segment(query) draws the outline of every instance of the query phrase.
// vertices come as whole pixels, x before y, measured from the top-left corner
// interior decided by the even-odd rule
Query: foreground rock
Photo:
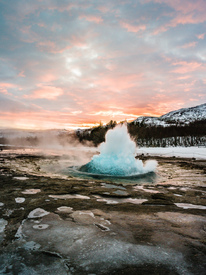
[[[91,179],[78,179],[58,173],[51,174],[50,169],[41,169],[47,167],[58,166],[58,158],[51,159],[27,155],[22,156],[3,154],[1,158],[0,219],[0,241],[1,245],[0,274],[199,274],[205,274],[206,250],[206,219],[205,215],[206,207],[205,199],[206,189],[206,177],[203,170],[167,160],[159,162],[159,166],[156,179],[153,183],[144,182],[143,178],[141,183],[113,182]]]

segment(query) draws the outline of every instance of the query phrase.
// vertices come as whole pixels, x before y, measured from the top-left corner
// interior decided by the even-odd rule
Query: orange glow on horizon
[[[101,125],[99,124],[105,125],[112,120],[118,123],[124,121],[131,122],[141,116],[152,116],[156,117],[162,115],[163,113],[159,111],[154,113],[147,111],[149,110],[144,109],[136,114],[128,114],[121,111],[100,111],[92,114],[92,119],[91,114],[85,115],[85,118],[86,119],[78,117],[78,112],[75,114],[70,113],[52,112],[22,112],[18,114],[14,114],[10,112],[7,112],[0,114],[0,120],[4,123],[1,123],[0,128],[10,128],[38,130],[49,129],[79,129],[90,128],[95,127]],[[67,121],[74,121],[71,123]],[[81,112],[80,115],[84,116]]]

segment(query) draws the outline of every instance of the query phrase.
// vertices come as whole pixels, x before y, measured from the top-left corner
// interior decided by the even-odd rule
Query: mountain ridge
[[[137,124],[140,124],[150,126],[161,126],[166,127],[180,125],[182,126],[187,125],[192,122],[204,120],[206,120],[206,103],[192,107],[186,108],[182,108],[177,110],[171,111],[159,117],[155,117],[143,116],[139,117],[131,123]]]

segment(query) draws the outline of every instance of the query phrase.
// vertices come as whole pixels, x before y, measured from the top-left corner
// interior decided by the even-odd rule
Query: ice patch
[[[30,178],[26,177],[13,177],[13,179],[22,180],[26,180]]]
[[[85,212],[79,211],[79,215],[88,215],[92,217],[93,218],[95,218],[94,214],[92,213],[94,212],[88,211],[83,211]],[[75,212],[77,212],[76,210]]]
[[[22,197],[18,197],[16,198],[15,199],[16,203],[23,203],[25,200],[26,199]]]
[[[23,194],[35,194],[41,192],[41,190],[39,189],[25,189],[27,190],[20,192]]]
[[[142,186],[138,185],[136,186],[132,189],[137,190],[141,190],[145,192],[154,193],[161,193],[159,191],[146,188],[145,188]]]
[[[183,203],[175,203],[176,206],[184,209],[198,209],[205,210],[206,208],[206,206],[198,205]]]
[[[125,199],[115,198],[104,198],[100,196],[96,196],[98,195],[94,196],[97,198],[97,201],[102,202],[106,202],[106,204],[112,204],[127,203],[138,204],[142,204],[142,203],[147,201],[147,199],[143,199],[129,198]]]
[[[15,237],[19,239],[22,238],[24,237],[22,236],[24,236],[22,231],[23,227],[23,223],[24,224],[26,220],[23,220],[17,231],[15,235]]]
[[[149,201],[146,199],[141,199],[130,198],[126,199],[123,199],[124,204],[125,203],[130,202],[128,203],[138,204],[142,204],[144,202]]]
[[[0,233],[3,233],[5,228],[8,223],[6,220],[2,219],[0,219]]]
[[[176,190],[178,188],[174,187],[168,187],[168,189],[172,190]]]
[[[4,203],[0,202],[0,207],[4,206]]]
[[[72,207],[62,206],[60,207],[58,207],[57,210],[61,212],[68,213],[72,213],[73,212],[73,208]]]
[[[51,212],[44,211],[46,210],[39,208],[37,208],[35,209],[29,213],[28,217],[29,219],[38,218],[42,217],[49,214]]]
[[[128,196],[128,193],[125,191],[119,190],[115,190],[117,191],[113,191],[113,193],[121,196]]]
[[[190,189],[189,188],[184,187],[179,189],[182,191],[186,192]]]
[[[74,194],[76,195],[67,194],[63,194],[65,195],[49,195],[49,197],[56,199],[90,199],[90,197],[82,195]]]
[[[27,250],[36,250],[40,249],[41,245],[33,241],[28,241],[30,242],[26,242],[23,247]]]
[[[123,187],[118,185],[103,183],[101,183],[102,186],[107,188],[111,188],[112,189],[113,188],[125,190],[126,188]]]
[[[120,203],[116,200],[109,198],[105,199],[107,198],[103,198],[99,196],[94,196],[96,197],[98,202],[106,202],[106,204],[117,204]]]

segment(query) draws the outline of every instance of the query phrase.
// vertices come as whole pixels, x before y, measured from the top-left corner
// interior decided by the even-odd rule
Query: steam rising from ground
[[[97,153],[97,148],[93,147],[92,141],[84,144],[81,144],[76,137],[75,133],[70,131],[62,130],[35,131],[31,132],[18,130],[6,130],[0,132],[0,144],[2,140],[12,148],[12,146],[19,146],[20,150],[29,150],[34,154],[39,154],[54,155],[59,157],[59,161],[55,165],[55,171],[59,169],[63,170],[68,168],[68,166],[81,166],[80,171],[87,172],[94,174],[100,174],[116,176],[130,176],[148,173],[154,171],[157,165],[156,161],[148,161],[144,166],[141,160],[135,160],[136,149],[136,145],[134,141],[132,141],[128,133],[126,125],[118,125],[113,129],[108,131],[106,135],[106,141],[99,146],[100,155],[93,155]]]
[[[92,160],[86,165],[80,168],[81,171],[85,171],[90,173],[99,174],[104,174],[116,176],[130,176],[142,174],[154,171],[157,165],[157,161],[148,161],[144,166],[142,161],[135,159],[136,147],[135,142],[131,140],[127,130],[127,125],[118,125],[113,129],[108,131],[105,138],[105,142],[101,144],[99,148],[101,154],[93,156]]]

